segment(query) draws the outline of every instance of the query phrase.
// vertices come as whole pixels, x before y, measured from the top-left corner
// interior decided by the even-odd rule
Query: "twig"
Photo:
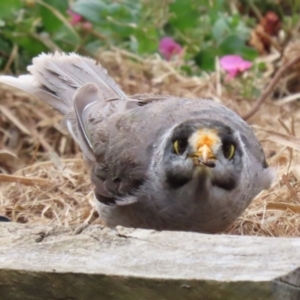
[[[27,135],[30,135],[30,131],[27,128],[18,118],[18,117],[13,114],[9,109],[2,105],[0,105],[0,112],[9,120],[22,132]]]
[[[3,74],[7,74],[18,53],[18,45],[14,44],[13,47],[12,51],[6,65],[5,66],[3,70]]]
[[[261,95],[257,100],[251,110],[243,116],[241,117],[245,120],[247,120],[255,114],[259,109],[262,104],[263,104],[273,91],[276,85],[284,74],[285,73],[296,64],[300,62],[300,55],[298,55],[298,56],[279,68],[273,78],[267,86]]]
[[[19,176],[4,174],[0,174],[0,182],[5,182],[18,183],[26,185],[47,185],[51,184],[51,181],[48,179],[39,178],[33,177],[29,177]]]
[[[283,56],[284,52],[285,49],[297,32],[299,31],[300,27],[300,20],[293,29],[291,28],[286,30],[287,34],[281,45],[282,49],[281,53],[281,57]]]
[[[263,19],[263,16],[260,11],[255,5],[252,0],[249,0],[248,3],[250,7],[253,11],[257,19],[260,21]]]

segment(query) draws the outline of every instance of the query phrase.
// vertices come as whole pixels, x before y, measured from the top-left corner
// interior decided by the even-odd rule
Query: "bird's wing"
[[[116,113],[108,119],[104,116],[110,112],[105,112],[102,103],[98,102],[93,104],[86,108],[82,117],[85,130],[88,136],[97,158],[97,164],[93,165],[91,177],[96,186],[95,191],[96,196],[101,203],[124,205],[133,203],[134,197],[129,197],[135,193],[146,180],[147,172],[151,159],[156,128],[165,116],[159,117],[156,113],[154,120],[155,124],[153,130],[149,130],[153,109],[145,109],[146,107],[159,105],[159,103],[167,98],[165,96],[150,95],[135,95],[130,97],[123,103],[118,105],[118,110],[115,108]],[[99,127],[101,118],[105,119]],[[155,120],[158,116],[161,120]]]

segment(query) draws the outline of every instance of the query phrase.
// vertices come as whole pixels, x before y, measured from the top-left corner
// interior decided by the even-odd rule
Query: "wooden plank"
[[[160,232],[138,229],[134,230],[118,227],[115,231],[99,226],[90,226],[77,235],[74,230],[56,227],[48,227],[7,223],[0,223],[0,299],[32,300],[37,299],[103,299],[107,300],[140,299],[158,299],[187,300],[191,299],[220,300],[260,300],[273,299],[295,300],[300,286],[300,271],[295,271],[300,265],[300,239],[284,238],[271,238],[219,235],[210,235],[182,232]]]
[[[275,280],[274,281],[274,290],[273,292],[275,296],[276,294],[276,300],[299,300],[300,298],[300,270],[299,268],[285,276],[279,278]]]

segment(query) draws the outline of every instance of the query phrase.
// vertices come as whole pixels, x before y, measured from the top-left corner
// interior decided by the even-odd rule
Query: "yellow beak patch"
[[[197,159],[197,162],[201,164],[201,163],[205,164],[210,162],[216,159],[215,153],[220,146],[221,145],[221,141],[217,131],[212,129],[200,129],[191,136],[190,140],[190,144],[193,146],[194,150],[193,158]]]

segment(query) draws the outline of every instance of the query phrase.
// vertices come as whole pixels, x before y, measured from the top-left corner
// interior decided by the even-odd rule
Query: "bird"
[[[169,95],[147,94],[127,95],[109,75],[106,69],[94,59],[74,53],[55,52],[41,54],[33,58],[31,65],[27,67],[28,73],[17,77],[0,75],[0,82],[26,92],[42,100],[64,115],[65,125],[73,138],[79,146],[89,167],[90,176],[94,190],[95,205],[100,218],[107,227],[113,228],[119,226],[157,230],[188,231],[207,233],[223,232],[242,214],[252,201],[261,191],[270,187],[274,177],[273,169],[268,166],[263,149],[251,128],[238,114],[224,105],[210,99],[193,99]]]

